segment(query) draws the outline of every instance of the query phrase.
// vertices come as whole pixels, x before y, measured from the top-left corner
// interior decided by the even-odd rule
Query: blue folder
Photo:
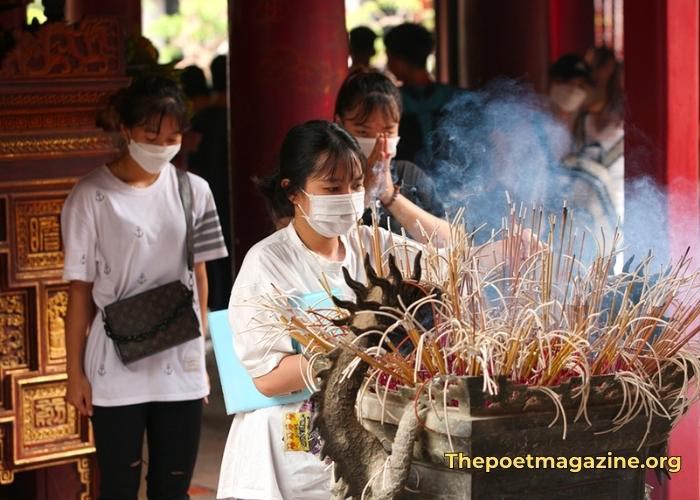
[[[228,309],[208,313],[208,321],[225,402],[226,413],[230,415],[235,413],[248,412],[256,409],[302,401],[308,399],[312,393],[307,389],[283,396],[267,397],[258,391],[246,369],[242,365],[235,352],[233,345],[233,333],[228,320]],[[299,300],[301,307],[308,308],[332,308],[333,304],[325,291],[305,295]],[[337,296],[338,292],[334,289],[332,293]]]

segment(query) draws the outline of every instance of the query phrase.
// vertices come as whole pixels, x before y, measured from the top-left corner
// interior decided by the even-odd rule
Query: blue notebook
[[[308,399],[312,393],[307,389],[284,396],[266,397],[257,390],[250,376],[239,360],[233,347],[233,332],[228,321],[228,309],[208,313],[208,321],[223,392],[225,405],[227,414],[246,412],[261,408],[302,401]],[[325,291],[304,295],[300,301],[303,308],[332,308],[333,304]],[[338,295],[338,291],[332,290],[333,295]]]

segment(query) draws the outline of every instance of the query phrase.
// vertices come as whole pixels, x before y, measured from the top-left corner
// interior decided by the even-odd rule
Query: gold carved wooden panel
[[[80,500],[91,500],[92,496],[91,468],[90,464],[90,460],[86,458],[81,458],[77,460],[76,466],[80,481],[84,488],[84,490],[81,494]]]
[[[22,411],[23,417],[22,421],[23,427],[22,436],[23,446],[34,446],[57,440],[69,439],[78,437],[78,425],[75,408],[68,404],[65,398],[66,390],[66,383],[56,382],[53,383],[24,388],[21,392]]]
[[[0,292],[0,367],[6,370],[26,367],[28,362],[28,324],[27,319],[29,311],[29,293],[22,291]]]
[[[65,362],[66,353],[65,340],[65,321],[67,313],[68,297],[68,289],[64,286],[58,287],[47,287],[46,292],[46,304],[45,308],[46,320],[46,330],[47,358],[49,363],[61,363]]]
[[[6,458],[7,457],[6,452],[5,446],[6,440],[6,434],[4,426],[0,426],[0,484],[9,484],[13,482],[14,478],[14,473],[11,469],[7,467]]]
[[[19,465],[39,461],[43,461],[52,456],[56,458],[66,458],[93,452],[86,419],[80,417],[75,408],[66,402],[66,374],[57,374],[34,377],[20,377],[16,382],[17,423],[16,452],[14,463]]]
[[[0,66],[0,77],[6,79],[51,78],[55,79],[97,76],[103,77],[121,75],[123,71],[123,45],[122,28],[116,18],[87,18],[76,24],[58,23],[47,23],[37,32],[18,29],[13,34],[16,46],[6,54]]]
[[[78,23],[50,22],[30,30],[19,28],[8,35],[11,42],[0,62],[0,390],[0,484],[12,483],[15,473],[54,465],[75,464],[83,490],[81,500],[91,497],[89,455],[95,453],[89,421],[66,403],[65,346],[64,342],[68,284],[61,282],[63,255],[60,230],[60,216],[65,198],[79,176],[119,154],[112,134],[102,129],[101,113],[115,92],[130,83],[125,74],[123,30],[118,19],[85,19]]]
[[[54,274],[60,274],[63,264],[63,256],[60,229],[60,215],[64,200],[63,196],[60,198],[37,199],[28,200],[16,199],[14,203],[15,237],[15,271],[18,279],[26,278],[36,274],[54,270]]]

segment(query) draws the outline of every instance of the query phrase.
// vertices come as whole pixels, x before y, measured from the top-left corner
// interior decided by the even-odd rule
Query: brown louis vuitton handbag
[[[194,265],[192,223],[192,189],[186,173],[176,168],[178,179],[178,187],[186,221],[187,267],[189,271],[190,287],[177,280],[105,306],[103,313],[103,320],[107,336],[113,340],[120,359],[126,365],[191,340],[198,338],[201,334],[197,317],[193,309],[193,269]]]

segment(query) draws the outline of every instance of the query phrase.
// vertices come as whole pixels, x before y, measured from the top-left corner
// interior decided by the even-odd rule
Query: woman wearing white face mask
[[[100,471],[100,499],[136,499],[138,495],[144,432],[148,435],[148,498],[186,498],[197,453],[203,401],[210,390],[204,364],[204,339],[193,326],[192,339],[125,365],[105,330],[104,313],[107,306],[177,280],[187,285],[193,295],[192,306],[202,333],[206,331],[207,280],[205,262],[227,255],[211,191],[201,177],[177,172],[170,162],[179,150],[187,111],[176,84],[160,78],[136,79],[129,88],[116,95],[114,105],[125,144],[121,157],[94,170],[78,182],[64,204],[61,219],[64,252],[64,279],[70,281],[66,335],[68,383],[67,399],[81,414],[91,416]],[[188,267],[187,225],[184,206],[191,212],[193,267]],[[184,202],[180,195],[186,185],[192,201]]]
[[[270,325],[272,318],[260,306],[267,295],[279,290],[297,296],[322,291],[319,279],[322,275],[330,287],[346,298],[353,296],[343,278],[342,267],[347,268],[353,279],[364,280],[363,248],[372,253],[371,228],[357,225],[364,209],[363,167],[365,159],[353,138],[338,124],[322,121],[312,121],[293,128],[286,137],[281,148],[278,171],[260,184],[276,217],[291,217],[291,223],[257,244],[248,252],[234,284],[229,305],[229,320],[234,331],[234,345],[237,354],[253,379],[259,391],[268,396],[286,394],[306,387],[302,375],[308,366],[302,355],[296,354],[289,336]],[[314,435],[309,443],[299,437],[310,431],[309,422],[302,415],[309,416],[313,410],[309,401],[276,406],[238,414],[234,418],[223,457],[217,498],[308,500],[327,500],[330,496],[331,469],[319,457],[319,444]],[[388,248],[389,232],[381,230],[381,247]],[[291,431],[288,422],[299,422]]]
[[[443,206],[431,178],[412,162],[393,160],[399,140],[398,132],[402,109],[400,91],[386,75],[375,71],[351,73],[343,83],[336,99],[335,118],[358,142],[367,161],[365,176],[366,204],[377,202],[381,226],[386,227],[390,218],[392,231],[399,233],[403,226],[411,237],[420,242],[425,242],[424,232],[431,235],[435,230],[437,238],[446,241],[449,237],[449,225],[441,218],[445,215]],[[369,210],[364,217],[365,224],[372,222]]]
[[[285,395],[305,388],[304,375],[308,368],[307,360],[296,351],[289,335],[264,303],[281,292],[288,296],[301,297],[323,291],[321,280],[337,297],[353,299],[354,295],[344,279],[343,268],[353,280],[365,282],[364,256],[367,251],[373,263],[378,250],[384,256],[389,249],[412,258],[421,247],[418,243],[403,240],[380,228],[377,245],[373,245],[373,228],[357,223],[364,205],[363,171],[366,160],[357,142],[339,124],[323,121],[311,121],[290,130],[281,147],[278,170],[259,184],[276,218],[289,217],[292,222],[251,248],[245,258],[232,289],[229,307],[229,321],[234,333],[233,342],[236,353],[260,392],[267,396]],[[310,401],[257,409],[234,416],[222,460],[217,498],[276,500],[328,500],[331,496],[331,467],[319,459],[320,444],[310,424],[314,409]],[[503,251],[503,246],[498,244],[485,250],[483,264],[487,270],[494,265],[489,256]],[[528,239],[521,248],[530,248],[531,243]]]
[[[575,54],[565,54],[558,59],[549,67],[549,96],[552,113],[569,131],[573,131],[574,123],[591,89],[591,81],[590,68],[582,58]]]

